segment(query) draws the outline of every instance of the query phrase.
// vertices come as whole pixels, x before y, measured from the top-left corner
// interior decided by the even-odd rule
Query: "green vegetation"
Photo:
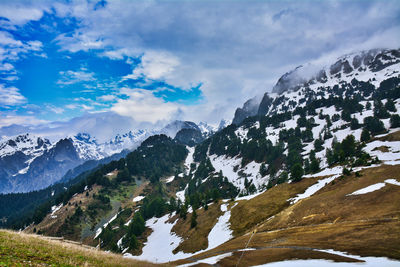
[[[335,140],[333,140],[332,145],[332,149],[327,149],[326,154],[327,160],[329,165],[331,166],[338,163],[344,165],[352,166],[352,167],[356,166],[360,166],[369,165],[375,162],[371,158],[369,154],[363,151],[362,150],[363,144],[356,141],[353,135],[348,135],[342,142],[338,142]]]

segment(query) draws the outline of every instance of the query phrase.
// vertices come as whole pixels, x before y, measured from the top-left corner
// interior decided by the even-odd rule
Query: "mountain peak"
[[[311,84],[324,84],[329,83],[330,80],[335,80],[335,84],[349,77],[360,79],[364,81],[369,80],[365,77],[372,77],[374,73],[381,71],[386,68],[400,62],[400,49],[372,49],[369,50],[352,53],[341,56],[334,63],[321,68],[319,68],[312,64],[301,65],[281,76],[271,91],[274,93],[281,94],[288,91],[297,91],[300,87],[307,86]]]

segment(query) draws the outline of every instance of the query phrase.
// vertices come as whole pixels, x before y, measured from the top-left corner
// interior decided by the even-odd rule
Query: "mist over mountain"
[[[395,77],[398,75],[397,66],[400,61],[400,53],[398,49],[371,49],[373,50],[363,51],[342,56],[330,64],[322,67],[317,66],[310,63],[303,66],[299,66],[281,76],[270,92],[267,89],[260,103],[257,98],[253,98],[244,103],[243,107],[236,110],[233,123],[239,124],[247,117],[267,114],[272,103],[273,98],[297,91],[301,89],[311,89],[315,91],[320,87],[328,88],[332,88],[336,85],[344,86],[348,84],[359,82],[370,82],[376,87],[384,80],[391,77]]]

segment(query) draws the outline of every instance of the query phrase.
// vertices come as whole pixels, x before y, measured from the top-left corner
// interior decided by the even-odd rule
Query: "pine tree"
[[[297,182],[301,180],[304,173],[304,171],[301,165],[302,164],[296,163],[291,169],[291,179],[295,182]]]
[[[134,216],[131,223],[130,222],[130,227],[128,233],[130,236],[135,235],[135,236],[139,236],[144,232],[145,228],[145,222],[143,218],[140,213],[141,212],[137,212]]]
[[[385,131],[386,130],[382,121],[378,118],[374,116],[371,116],[364,118],[364,124],[366,129],[369,130],[371,134],[377,134]]]
[[[310,172],[310,163],[309,159],[305,159],[304,162],[304,173],[307,174]]]
[[[358,118],[353,117],[350,122],[350,126],[351,130],[355,130],[361,127],[360,126],[360,125],[357,119]]]
[[[310,171],[311,173],[315,173],[319,171],[320,167],[319,165],[319,161],[315,158],[311,160],[310,167]]]
[[[365,142],[369,141],[371,137],[369,131],[365,128],[363,128],[360,139],[361,142]]]
[[[397,114],[395,114],[391,116],[390,121],[391,128],[395,128],[400,127],[400,116]]]
[[[385,102],[385,107],[388,111],[395,112],[398,110],[396,109],[394,101],[392,99],[388,99],[386,103]]]
[[[134,250],[138,248],[139,247],[139,243],[136,237],[136,235],[135,237],[134,235],[130,237],[129,245],[129,249]]]
[[[180,210],[180,214],[179,214],[181,218],[184,218],[182,219],[186,220],[187,212],[187,207],[184,205],[183,205]]]
[[[196,210],[193,210],[192,216],[191,219],[191,228],[193,228],[197,226],[197,215]]]

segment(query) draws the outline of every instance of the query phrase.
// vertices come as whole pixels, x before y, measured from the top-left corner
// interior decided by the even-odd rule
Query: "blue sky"
[[[0,1],[0,128],[15,125],[37,127],[61,121],[66,122],[74,118],[86,119],[111,114],[130,118],[129,128],[163,124],[173,119],[183,119],[216,123],[222,118],[231,119],[235,109],[248,99],[269,91],[280,76],[296,66],[309,62],[322,65],[343,54],[377,47],[390,48],[400,48],[400,5],[397,1],[181,1]]]

